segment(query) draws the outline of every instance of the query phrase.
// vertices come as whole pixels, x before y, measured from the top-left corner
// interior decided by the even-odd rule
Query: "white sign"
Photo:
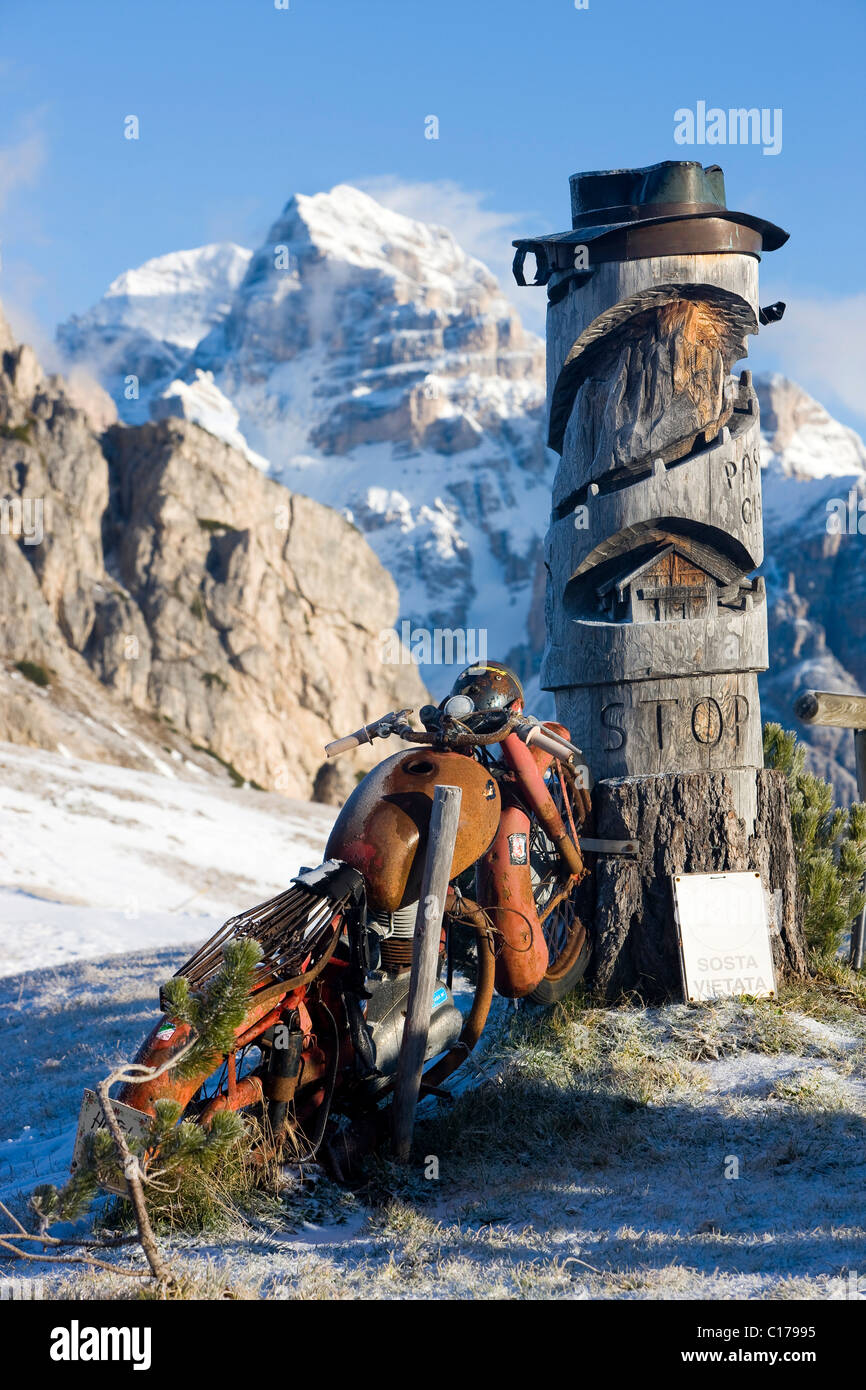
[[[98,1094],[86,1088],[80,1112],[70,1171],[74,1173],[84,1158],[85,1139],[97,1129],[106,1128],[104,1116]],[[152,1117],[117,1100],[112,1100],[112,1105],[120,1127],[126,1138],[141,1138],[148,1134],[152,1123]],[[125,1180],[121,1179],[118,1185],[103,1183],[104,1188],[123,1196],[129,1195]]]
[[[774,998],[776,988],[764,885],[758,872],[684,874],[672,876],[673,901],[679,942],[684,992],[689,1003],[744,995]]]

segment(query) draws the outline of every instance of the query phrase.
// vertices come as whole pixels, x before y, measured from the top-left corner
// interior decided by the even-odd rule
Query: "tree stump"
[[[638,840],[638,859],[599,856],[594,869],[596,896],[592,977],[595,987],[609,999],[634,990],[647,1004],[683,996],[670,882],[672,873],[759,871],[766,888],[774,962],[778,980],[807,973],[807,960],[797,888],[787,784],[783,774],[766,768],[756,773],[756,815],[753,832],[748,834],[744,820],[736,814],[732,780],[726,773],[691,773],[601,780],[593,789],[596,834],[601,838]]]

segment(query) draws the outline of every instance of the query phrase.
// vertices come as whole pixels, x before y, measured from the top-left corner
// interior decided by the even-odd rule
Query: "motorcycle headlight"
[[[457,719],[464,719],[473,712],[475,708],[474,701],[467,695],[460,694],[451,697],[444,703],[443,712],[450,717]]]

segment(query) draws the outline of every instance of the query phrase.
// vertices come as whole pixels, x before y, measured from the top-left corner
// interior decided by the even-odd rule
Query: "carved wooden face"
[[[709,443],[728,420],[734,407],[730,390],[726,390],[732,365],[746,354],[743,328],[730,322],[721,305],[680,298],[638,313],[596,342],[583,359],[584,378],[578,390],[564,440],[563,457],[583,459],[588,476],[595,480],[612,470],[638,471],[649,466],[656,457],[670,463],[687,455],[701,441]]]

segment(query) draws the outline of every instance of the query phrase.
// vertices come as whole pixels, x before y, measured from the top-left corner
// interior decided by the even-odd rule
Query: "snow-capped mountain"
[[[194,346],[229,310],[232,298],[247,269],[253,252],[227,241],[153,258],[115,278],[97,304],[84,314],[73,316],[58,328],[57,340],[68,366],[85,363],[115,399],[120,417],[129,423],[140,423],[150,418],[150,400],[161,392],[187,361]]]
[[[126,401],[119,385],[128,372],[152,381],[142,400],[155,418],[183,414],[229,442],[294,490],[345,510],[399,584],[401,617],[421,626],[485,631],[488,655],[511,660],[531,679],[543,642],[541,542],[548,523],[552,467],[543,445],[544,347],[523,328],[490,271],[460,249],[449,232],[394,213],[356,189],[340,185],[329,193],[292,197],[254,255],[237,249],[222,289],[213,278],[207,295],[186,288],[179,267],[193,265],[196,286],[219,261],[212,247],[160,258],[118,280],[98,306],[58,330],[61,346],[73,342],[77,360],[91,359],[124,419],[133,420],[142,403]],[[804,685],[866,690],[866,586],[861,534],[828,529],[830,512],[866,484],[866,445],[799,387],[779,375],[757,379],[764,434],[764,500],[772,666],[763,683],[765,714],[792,726],[791,701]],[[843,795],[853,794],[851,736],[830,731],[812,735],[818,768],[835,778]],[[136,355],[142,341],[148,355],[172,360],[171,372],[151,377]],[[426,682],[438,695],[451,678],[447,667],[424,665]],[[117,346],[113,375],[100,368],[100,352],[113,332]],[[194,344],[192,301],[210,321]],[[129,287],[155,285],[149,317],[147,295]],[[176,284],[177,321],[165,297]]]
[[[240,412],[240,429],[286,485],[345,508],[399,583],[402,617],[427,628],[484,630],[491,654],[523,644],[534,567],[546,520],[548,492],[540,433],[544,397],[542,344],[524,331],[489,270],[463,252],[449,232],[391,212],[357,189],[340,186],[328,194],[292,198],[255,255],[230,311],[193,353],[189,369],[205,369]],[[447,683],[445,672],[432,670],[427,678]]]
[[[113,288],[95,309],[60,328],[61,347],[74,343],[76,361],[90,356],[95,372],[114,396],[121,419],[137,420],[145,403],[153,417],[182,413],[269,466],[273,475],[292,489],[342,508],[368,539],[400,586],[401,618],[428,628],[485,630],[488,653],[522,655],[534,575],[548,510],[549,481],[541,431],[544,396],[544,349],[540,340],[526,332],[489,271],[460,248],[448,231],[394,213],[356,189],[340,185],[329,193],[292,198],[250,261],[240,284],[212,290],[206,304],[215,321],[180,366],[176,357],[181,328],[167,329],[162,296],[154,293],[154,318],[142,318],[144,295],[136,294],[134,320],[123,307],[110,372],[101,366],[116,304],[128,301]],[[184,257],[197,268],[216,265],[212,247],[149,263],[121,280],[166,286]],[[126,401],[122,382],[129,373],[151,383],[139,403]],[[185,339],[192,320],[183,294],[178,309]],[[435,667],[425,672],[434,687],[448,684],[448,674]],[[150,366],[155,358],[172,362],[170,382]],[[447,638],[436,658],[449,656]],[[454,662],[465,665],[455,644]],[[142,342],[147,361],[137,359]]]
[[[829,477],[849,477],[866,471],[866,445],[854,430],[836,421],[827,410],[795,383],[779,374],[769,374],[759,379],[758,388],[760,399],[762,432],[773,456],[769,463],[771,475],[808,481]]]
[[[762,714],[792,728],[791,706],[797,693],[806,688],[866,692],[866,446],[855,432],[834,420],[825,409],[797,385],[774,374],[757,380],[763,438],[763,495],[771,667],[761,682]],[[846,730],[818,729],[808,731],[814,769],[833,780],[839,794],[847,799],[855,796],[853,738]]]

